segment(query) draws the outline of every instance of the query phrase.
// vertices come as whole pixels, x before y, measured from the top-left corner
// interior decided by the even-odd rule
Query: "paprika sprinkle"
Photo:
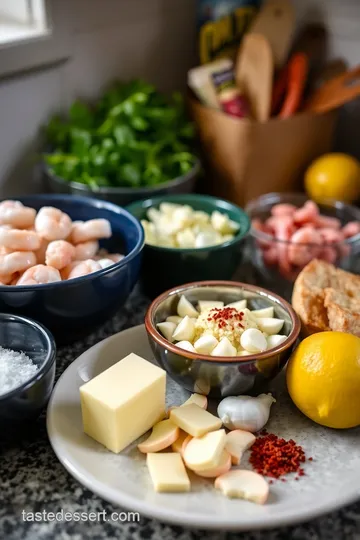
[[[301,466],[306,460],[305,452],[301,446],[296,444],[294,440],[286,440],[275,435],[263,431],[251,447],[250,462],[256,472],[264,476],[275,478],[279,478],[284,475],[290,473],[297,473],[299,477],[306,474]]]

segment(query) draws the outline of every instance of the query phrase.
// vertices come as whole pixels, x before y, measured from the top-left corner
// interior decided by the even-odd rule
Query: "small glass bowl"
[[[0,343],[1,347],[25,353],[39,368],[36,374],[19,386],[4,394],[0,394],[0,426],[15,427],[19,424],[36,418],[48,401],[53,388],[55,373],[56,345],[51,333],[45,327],[33,320],[26,317],[0,313]]]
[[[320,246],[316,244],[306,243],[300,244],[289,241],[281,241],[266,233],[256,229],[252,225],[249,237],[249,252],[251,256],[251,263],[256,273],[257,283],[274,291],[286,298],[290,299],[294,282],[297,276],[307,263],[316,258],[325,260],[345,270],[360,274],[360,233],[343,241]],[[292,194],[270,193],[250,202],[247,206],[246,210],[251,220],[257,219],[263,222],[271,216],[272,207],[277,204],[291,204],[297,207],[302,207],[309,198],[304,194]],[[360,221],[360,208],[336,200],[324,200],[318,203],[321,215],[339,219],[343,226],[352,221]],[[297,248],[298,262],[296,266],[287,262],[286,254],[293,248]],[[278,256],[272,257],[273,253],[278,254],[285,253],[285,257]]]

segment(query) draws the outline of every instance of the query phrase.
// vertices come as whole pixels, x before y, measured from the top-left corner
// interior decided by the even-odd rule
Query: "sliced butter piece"
[[[209,432],[217,430],[223,425],[221,419],[215,416],[191,402],[190,404],[175,408],[170,411],[170,418],[174,424],[175,424],[184,431],[195,437],[199,437]]]
[[[201,437],[196,437],[189,441],[184,451],[184,460],[187,467],[195,472],[200,471],[211,471],[215,469],[220,465],[223,451],[226,443],[226,434],[224,429],[207,433]]]
[[[180,454],[175,452],[176,453],[147,453],[147,465],[154,488],[156,492],[186,492],[190,491],[190,481],[181,457]]]
[[[166,376],[165,371],[135,354],[132,353],[80,387],[81,408],[84,432],[113,452],[118,453],[165,417],[165,398]]]

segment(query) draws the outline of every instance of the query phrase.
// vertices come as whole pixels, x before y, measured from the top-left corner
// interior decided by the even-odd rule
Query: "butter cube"
[[[181,457],[179,453],[147,453],[147,465],[155,491],[160,492],[186,492],[190,491],[190,481]]]
[[[185,405],[175,408],[170,411],[170,418],[174,424],[175,424],[187,433],[188,433],[194,437],[199,437],[209,432],[217,430],[222,426],[222,420],[195,404],[188,404],[190,405]]]
[[[82,386],[80,390],[81,404],[84,432],[113,452],[118,453],[151,428],[156,423],[165,417],[165,399],[166,377],[165,371],[135,354],[132,353]]]

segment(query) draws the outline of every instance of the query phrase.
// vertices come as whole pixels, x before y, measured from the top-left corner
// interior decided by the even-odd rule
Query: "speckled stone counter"
[[[139,523],[101,522],[30,522],[23,519],[23,511],[32,513],[45,511],[50,512],[101,512],[105,510],[108,516],[119,509],[102,500],[83,487],[69,475],[54,455],[47,437],[45,421],[45,412],[37,422],[16,438],[10,434],[0,433],[0,540],[49,540],[53,539],[70,540],[135,539],[197,540],[202,538],[210,540],[261,540],[265,539],[274,540],[360,540],[360,502],[333,514],[296,527],[269,531],[237,534],[233,533],[190,530],[165,524],[142,517]],[[98,331],[85,340],[59,350],[57,357],[57,377],[61,374],[72,361],[88,348],[110,335],[142,322],[147,302],[136,290],[120,313]],[[333,486],[340,491],[342,486]]]

